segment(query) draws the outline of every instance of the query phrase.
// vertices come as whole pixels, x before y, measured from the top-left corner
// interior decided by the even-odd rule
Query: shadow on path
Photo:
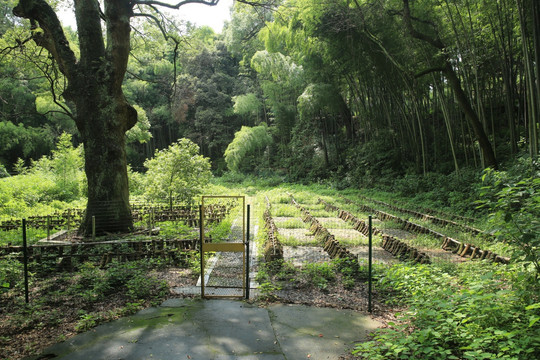
[[[367,316],[351,310],[341,310],[309,307],[300,305],[271,305],[264,309],[241,301],[215,300],[169,299],[157,308],[148,308],[132,316],[105,324],[49,348],[40,356],[27,359],[94,359],[113,360],[162,359],[227,360],[231,359],[256,360],[337,359],[357,342],[365,340],[367,334],[378,327],[379,323]]]

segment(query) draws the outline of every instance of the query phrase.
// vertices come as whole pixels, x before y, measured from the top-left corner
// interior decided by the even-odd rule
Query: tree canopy
[[[213,173],[221,174],[229,169],[253,174],[276,173],[289,180],[332,180],[349,187],[378,182],[389,184],[391,179],[435,173],[457,175],[490,167],[504,169],[518,157],[528,156],[532,168],[538,155],[540,27],[538,2],[530,0],[504,0],[493,2],[466,0],[429,2],[402,0],[326,0],[236,1],[222,34],[176,21],[161,21],[160,8],[177,8],[182,2],[103,2],[102,7],[77,7],[78,30],[64,29],[54,20],[55,4],[40,0],[24,0],[15,5],[15,14],[31,20],[29,25],[11,14],[6,6],[2,25],[0,75],[0,163],[12,174],[19,157],[27,165],[51,151],[62,132],[71,132],[74,145],[84,144],[87,174],[98,174],[109,158],[122,159],[114,168],[129,164],[133,170],[145,172],[144,161],[184,137],[198,145],[202,155],[210,159]],[[90,198],[125,202],[125,190],[116,190],[116,196],[90,190],[103,188],[99,175],[88,183]],[[125,189],[126,174],[106,181]],[[239,135],[262,131],[260,135],[241,142]],[[218,1],[192,1],[211,5]],[[47,9],[38,15],[30,9]],[[118,145],[104,152],[106,144]],[[106,122],[119,116],[121,122]],[[84,125],[92,117],[93,127]],[[104,119],[100,128],[95,119]]]

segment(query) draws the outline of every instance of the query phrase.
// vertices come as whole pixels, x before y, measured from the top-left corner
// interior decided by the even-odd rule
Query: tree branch
[[[409,4],[409,0],[403,0],[404,7],[403,12],[403,18],[405,25],[411,36],[417,39],[422,40],[439,49],[444,50],[446,46],[444,44],[438,36],[432,37],[426,34],[417,31],[412,24]]]
[[[168,34],[164,26],[163,25],[163,20],[158,19],[156,16],[150,14],[142,13],[134,13],[133,16],[136,17],[146,17],[152,20],[157,25],[166,41],[167,40],[168,40],[170,36]]]
[[[419,78],[425,75],[435,72],[444,72],[446,69],[446,67],[442,66],[436,66],[429,68],[419,72],[414,75],[414,78]]]
[[[112,66],[112,74],[113,80],[111,89],[121,92],[121,87],[127,67],[130,50],[130,34],[131,32],[130,19],[133,15],[132,5],[129,0],[107,0],[105,3],[105,14],[107,30],[107,42],[106,55]]]
[[[88,71],[93,72],[98,71],[97,67],[101,66],[105,52],[105,46],[102,34],[101,21],[101,10],[97,1],[91,1],[75,0],[75,13],[78,37],[80,45],[81,59],[82,66]]]
[[[144,0],[140,0],[138,1],[132,1],[132,5],[141,5],[156,6],[168,8],[173,9],[178,9],[183,5],[195,3],[207,5],[214,6],[218,4],[219,0],[187,0],[181,1],[175,4],[171,4],[164,2],[160,1]]]
[[[34,32],[33,38],[36,43],[49,51],[57,62],[59,66],[60,71],[69,78],[73,75],[76,69],[77,61],[73,52],[70,48],[62,27],[55,12],[49,4],[44,0],[20,0],[18,4],[13,10],[13,14],[18,17],[25,18],[30,20],[32,29]],[[39,28],[44,31],[39,31]]]
[[[23,48],[24,45],[28,42],[32,40],[33,40],[33,36],[31,36],[22,41],[19,39],[15,39],[17,45],[13,46],[9,46],[4,48],[0,50],[0,63],[4,58],[4,57],[8,55],[14,50]]]

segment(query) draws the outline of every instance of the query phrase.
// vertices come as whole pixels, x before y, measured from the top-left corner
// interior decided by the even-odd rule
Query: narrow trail
[[[243,294],[243,289],[245,281],[244,264],[244,253],[240,252],[216,252],[214,256],[210,258],[205,267],[204,282],[205,290],[205,294],[212,296],[222,296],[241,297]],[[256,290],[258,286],[255,279],[257,273],[258,261],[256,241],[255,237],[258,231],[258,217],[252,212],[250,216],[250,226],[249,231],[250,235],[249,250],[249,283],[245,285],[252,289]],[[234,220],[225,243],[242,243],[242,215],[238,215]],[[202,280],[200,275],[196,286],[200,289]]]

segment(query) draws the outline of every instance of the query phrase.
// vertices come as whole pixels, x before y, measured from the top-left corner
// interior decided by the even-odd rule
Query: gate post
[[[200,245],[199,243],[200,249],[200,255],[201,285],[201,294],[204,298],[204,265],[203,238],[203,208],[202,204],[200,205],[199,206],[199,229]]]
[[[246,289],[246,299],[249,299],[250,295],[250,206],[248,203],[247,208],[247,216],[246,237]]]

